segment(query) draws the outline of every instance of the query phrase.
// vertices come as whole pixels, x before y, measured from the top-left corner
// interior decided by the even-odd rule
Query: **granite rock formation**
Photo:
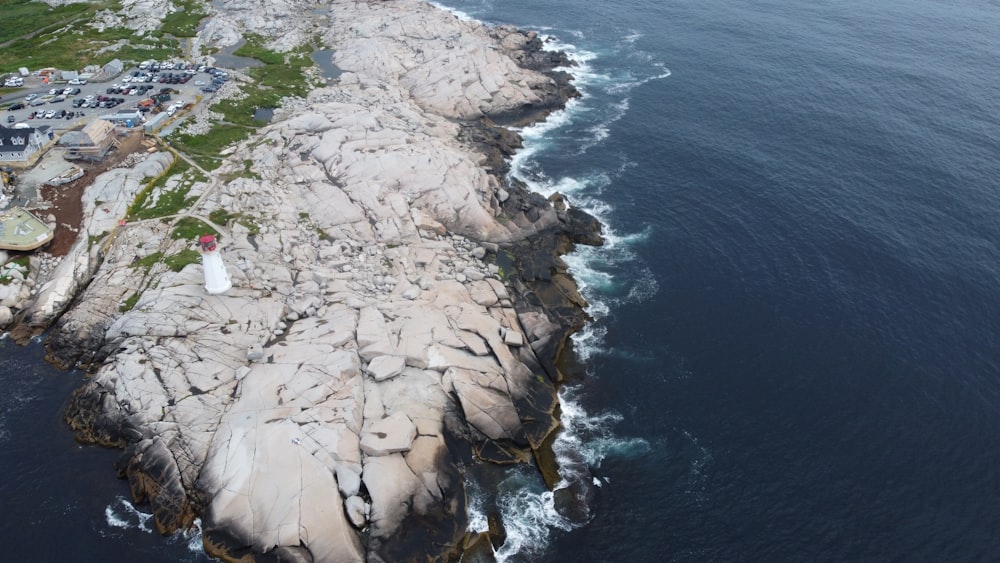
[[[230,0],[208,21],[195,46],[250,32],[273,38],[271,48],[287,48],[319,33],[345,74],[303,99],[287,99],[268,126],[230,152],[224,165],[188,192],[197,202],[183,213],[212,225],[221,235],[221,253],[235,287],[223,295],[206,294],[199,263],[178,270],[143,260],[156,253],[170,257],[191,250],[195,241],[171,238],[171,225],[157,220],[116,226],[141,179],[158,174],[175,156],[160,152],[133,169],[106,173],[85,192],[88,234],[114,233],[100,246],[83,236],[25,313],[26,322],[42,327],[57,318],[49,345],[54,361],[92,366],[93,375],[75,395],[68,417],[82,439],[125,448],[118,468],[138,500],[150,501],[158,529],[168,534],[202,515],[208,552],[218,555],[297,561],[388,561],[435,558],[462,544],[466,526],[463,466],[476,458],[509,464],[537,459],[551,475],[551,455],[545,452],[558,425],[556,387],[561,377],[557,361],[569,335],[585,322],[584,303],[558,257],[577,243],[599,244],[599,225],[558,199],[551,202],[506,179],[503,159],[520,144],[516,135],[496,124],[537,118],[574,94],[565,74],[549,71],[566,61],[543,50],[538,36],[506,27],[490,28],[413,0],[332,3],[324,17],[304,23],[297,15],[314,5],[292,1],[260,5]],[[235,174],[251,161],[253,177]]]

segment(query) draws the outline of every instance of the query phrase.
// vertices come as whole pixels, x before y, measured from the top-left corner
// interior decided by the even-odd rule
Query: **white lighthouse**
[[[206,234],[201,236],[199,240],[202,254],[202,261],[205,279],[205,288],[208,293],[213,295],[223,293],[231,289],[232,284],[217,248],[215,236]]]

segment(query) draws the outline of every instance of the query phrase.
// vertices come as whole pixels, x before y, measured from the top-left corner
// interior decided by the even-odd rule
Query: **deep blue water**
[[[592,523],[570,532],[555,532],[541,552],[512,560],[643,561],[987,561],[1000,559],[1000,122],[1000,3],[972,0],[796,1],[679,0],[594,3],[468,0],[447,3],[476,18],[544,29],[587,60],[580,84],[587,96],[552,128],[536,136],[518,171],[542,189],[566,191],[579,205],[595,209],[616,234],[610,249],[580,252],[573,261],[597,312],[596,335],[582,343],[592,373],[575,395],[590,414],[602,414],[611,434],[594,433],[582,444],[604,484]]]
[[[73,561],[88,563],[138,561],[154,563],[207,561],[194,538],[180,535],[166,539],[154,533],[149,515],[130,506],[127,482],[116,480],[113,465],[120,451],[77,445],[62,417],[72,391],[83,383],[83,374],[75,371],[60,372],[44,362],[44,349],[38,342],[23,348],[3,338],[0,343],[0,446],[0,503],[3,513],[0,523],[0,541],[3,551],[2,560],[24,562]]]
[[[566,0],[449,0],[445,3],[475,18],[544,30],[582,61],[576,71],[585,97],[546,126],[524,131],[530,145],[516,160],[516,173],[544,192],[558,190],[600,216],[612,230],[607,249],[584,249],[571,258],[597,320],[578,343],[591,374],[566,397],[580,419],[567,425],[601,486],[591,523],[572,530],[552,514],[546,496],[517,493],[532,477],[513,473],[509,525],[522,544],[504,551],[508,561],[988,561],[1000,559],[1000,120],[1000,3],[982,0],[905,0],[861,1],[615,0],[584,5]],[[47,371],[36,348],[13,350],[4,346],[1,431],[5,553],[19,560],[48,560],[70,548],[82,561],[175,561],[193,558],[182,541],[167,542],[144,530],[115,499],[126,491],[111,475],[112,452],[75,446],[57,418],[60,405],[81,376]],[[109,522],[130,518],[133,524],[120,529]]]

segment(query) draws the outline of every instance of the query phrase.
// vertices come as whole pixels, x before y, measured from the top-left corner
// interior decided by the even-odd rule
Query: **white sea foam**
[[[600,486],[604,482],[590,473],[591,468],[598,468],[606,457],[613,455],[635,456],[649,451],[648,443],[640,439],[615,437],[613,427],[623,418],[618,413],[606,412],[591,416],[578,403],[580,389],[565,387],[560,392],[563,429],[553,445],[560,467],[559,472],[561,479],[555,490],[576,484],[586,486]],[[555,493],[546,489],[539,476],[532,470],[517,467],[509,470],[506,478],[499,484],[494,502],[504,523],[507,539],[496,555],[498,562],[520,561],[530,558],[544,548],[555,530],[567,531],[584,524],[569,519],[556,510]],[[487,517],[483,508],[487,494],[471,481],[467,486],[468,493],[469,531],[488,531]]]
[[[129,529],[136,529],[150,534],[153,530],[149,525],[153,515],[142,511],[137,508],[125,498],[120,496],[105,508],[105,516],[107,524],[112,528]]]
[[[153,525],[153,515],[139,509],[123,496],[119,496],[105,508],[105,521],[108,527],[113,530],[128,531],[133,530],[148,534],[154,533]],[[183,543],[191,553],[197,556],[204,555],[201,520],[196,518],[191,529],[179,531],[167,539],[168,543]]]
[[[475,18],[463,11],[443,5],[433,1],[429,1],[428,3],[433,6],[437,8],[453,14],[459,19],[465,21],[473,21],[477,18]]]
[[[603,71],[601,61],[647,56],[634,48],[643,35],[627,29],[623,39],[606,53],[581,47],[587,40],[582,32],[542,29],[544,49],[565,52],[574,65],[563,69],[574,76],[574,84],[582,96],[569,101],[563,109],[550,114],[545,121],[518,130],[525,144],[511,159],[511,175],[545,197],[557,192],[567,195],[568,203],[595,216],[605,227],[603,248],[579,246],[575,252],[564,257],[590,306],[588,311],[595,321],[573,336],[574,349],[582,361],[609,351],[602,349],[608,328],[602,322],[616,305],[647,300],[657,291],[656,279],[633,250],[652,233],[649,228],[634,232],[619,231],[612,223],[613,209],[604,195],[633,164],[625,154],[615,170],[590,169],[578,174],[553,176],[544,167],[546,152],[555,148],[576,156],[604,145],[613,134],[615,124],[630,110],[631,91],[647,82],[669,76],[667,67],[651,59],[638,66],[646,71],[630,71],[618,65]],[[555,494],[546,489],[536,472],[513,467],[497,491],[482,491],[473,483],[468,484],[469,530],[482,531],[489,529],[484,505],[496,506],[503,520],[508,538],[497,554],[497,561],[529,560],[543,549],[555,530],[568,530],[583,523],[569,520],[555,510]],[[587,491],[608,481],[592,473],[609,457],[644,455],[651,448],[645,440],[616,435],[615,430],[623,416],[616,412],[587,413],[580,399],[586,388],[574,387],[560,390],[562,430],[552,446],[560,465],[561,487]],[[564,41],[569,36],[575,43]]]

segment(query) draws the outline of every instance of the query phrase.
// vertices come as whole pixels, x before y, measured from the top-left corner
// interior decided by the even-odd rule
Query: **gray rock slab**
[[[401,411],[371,424],[368,430],[362,432],[360,445],[363,452],[370,456],[378,457],[409,450],[416,435],[416,427],[407,415]]]

